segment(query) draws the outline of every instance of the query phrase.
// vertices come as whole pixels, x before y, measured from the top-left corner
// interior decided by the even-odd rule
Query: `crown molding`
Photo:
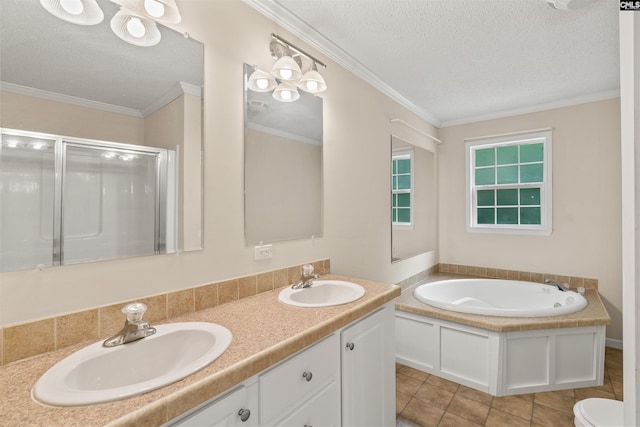
[[[604,100],[620,97],[620,89],[615,90],[605,91],[592,94],[586,95],[545,103],[536,104],[526,107],[508,110],[482,115],[472,116],[465,118],[446,121],[442,122],[441,128],[471,123],[476,122],[502,118],[560,108]]]
[[[202,94],[202,88],[198,86],[192,85],[181,81],[177,83],[169,90],[157,98],[150,104],[148,106],[141,110],[142,117],[146,117],[161,108],[165,106],[180,96],[184,94],[192,95],[201,98]]]
[[[0,90],[8,92],[28,96],[69,104],[89,108],[141,118],[143,116],[141,111],[134,109],[96,101],[48,91],[1,81],[0,82]]]
[[[353,57],[289,11],[274,0],[242,0],[248,5],[288,31],[344,68],[371,85],[429,123],[437,127],[441,126],[441,121],[430,112],[418,106],[396,91]]]
[[[311,138],[299,135],[294,133],[288,132],[270,127],[251,122],[247,122],[246,127],[250,129],[283,138],[311,145],[317,146],[321,146],[322,142]]]

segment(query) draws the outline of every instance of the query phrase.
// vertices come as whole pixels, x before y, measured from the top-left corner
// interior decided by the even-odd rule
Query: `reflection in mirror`
[[[434,153],[418,146],[405,141],[393,134],[391,140],[392,192],[391,196],[392,204],[392,263],[397,261],[430,251],[435,250],[436,234],[436,186],[435,157]]]
[[[178,199],[175,215],[177,219],[177,250],[198,250],[202,248],[202,91],[204,68],[204,48],[202,44],[160,24],[161,41],[154,47],[139,47],[121,41],[110,29],[110,21],[120,7],[109,0],[96,0],[104,15],[104,20],[98,25],[76,25],[57,18],[45,10],[38,1],[2,0],[0,19],[0,38],[2,45],[0,52],[0,127],[67,138],[142,146],[176,151],[178,167],[177,187]],[[4,204],[6,195],[0,192],[0,203]],[[120,257],[133,256],[125,252]],[[40,212],[43,218],[50,213]],[[8,191],[3,182],[2,191]]]
[[[246,83],[254,67],[244,64],[245,82],[245,235],[247,243],[252,244],[317,237],[322,234],[322,99],[302,91],[299,100],[289,103],[276,101],[270,93],[255,92],[247,89]]]

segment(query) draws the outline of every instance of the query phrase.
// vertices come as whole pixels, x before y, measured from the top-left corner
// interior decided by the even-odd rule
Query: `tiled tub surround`
[[[83,407],[59,408],[44,406],[32,400],[30,392],[37,379],[54,364],[87,344],[80,344],[6,365],[0,371],[0,425],[88,426],[93,425],[148,426],[161,424],[181,414],[203,402],[225,391],[394,299],[400,295],[400,287],[333,275],[327,275],[322,278],[352,281],[365,287],[366,295],[361,299],[345,305],[318,309],[307,309],[288,306],[278,301],[279,289],[270,290],[247,298],[170,319],[171,322],[199,321],[218,323],[228,328],[233,334],[232,344],[222,356],[202,370],[176,383],[145,394],[120,401]]]
[[[402,296],[396,301],[396,318],[397,360],[401,363],[495,395],[504,395],[597,385],[602,377],[605,325],[610,324],[610,318],[596,289],[587,289],[585,296],[589,305],[583,310],[563,316],[528,318],[485,316],[454,312],[433,307],[418,301],[413,295],[413,291],[418,284],[403,290]],[[428,278],[425,282],[450,279],[470,278],[466,276],[447,274],[437,274]],[[518,363],[526,358],[531,358],[530,364],[520,369]],[[519,371],[532,372],[531,377],[516,378]],[[568,371],[574,379],[560,378]],[[416,340],[423,335],[424,341]],[[589,354],[581,358],[580,353]]]
[[[0,328],[0,366],[29,357],[63,348],[83,342],[92,341],[111,336],[122,328],[125,319],[120,309],[131,302],[142,302],[149,306],[144,318],[152,323],[161,322],[175,317],[213,307],[266,292],[294,282],[300,278],[301,264],[281,269],[204,285],[168,293],[136,299],[68,314]],[[330,273],[330,259],[311,262],[315,272],[322,275]]]

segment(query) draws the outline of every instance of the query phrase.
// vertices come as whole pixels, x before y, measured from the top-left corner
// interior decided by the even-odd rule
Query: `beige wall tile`
[[[269,272],[267,273],[257,274],[257,293],[261,293],[273,290],[274,288],[274,272]]]
[[[251,276],[243,277],[238,280],[239,298],[241,299],[250,296],[257,295],[257,278],[256,274]]]
[[[519,272],[519,280],[526,281],[530,281],[531,279],[531,273],[527,272]]]
[[[195,312],[195,305],[194,288],[187,289],[167,294],[167,318],[171,318],[190,313]]]
[[[109,337],[117,333],[125,325],[126,316],[122,313],[121,309],[129,303],[124,302],[102,307],[99,308],[99,337]]]
[[[324,268],[325,274],[331,274],[331,264],[330,259],[326,259],[325,261],[324,259]]]
[[[3,333],[4,333],[3,346],[4,354],[3,359],[5,364],[31,356],[55,350],[55,320],[51,318],[20,325],[12,326],[4,328]]]
[[[55,326],[56,328],[56,350],[88,340],[97,340],[99,337],[99,324],[98,309],[84,311],[70,314],[56,318]]]
[[[288,269],[281,269],[273,272],[273,279],[274,289],[282,287],[291,284],[291,282],[289,282],[288,273]]]
[[[238,287],[238,279],[231,280],[218,283],[218,304],[222,304],[233,301],[238,300],[239,296]]]
[[[297,282],[300,278],[301,274],[301,266],[294,266],[288,268],[288,283],[292,284]]]
[[[594,289],[598,289],[598,280],[596,279],[590,279],[586,278],[584,282],[584,286],[585,288]]]
[[[168,318],[168,312],[167,293],[159,295],[143,298],[136,301],[143,303],[147,306],[147,311],[144,316],[144,319],[151,323],[158,322],[164,320]]]
[[[3,344],[4,340],[3,337],[4,333],[3,332],[3,328],[0,328],[0,366],[4,365],[4,348]]]
[[[216,306],[218,303],[218,288],[217,284],[211,284],[209,285],[202,286],[195,288],[195,310],[197,311]]]

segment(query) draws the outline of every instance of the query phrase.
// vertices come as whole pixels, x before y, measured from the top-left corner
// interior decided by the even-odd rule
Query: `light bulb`
[[[283,100],[290,100],[292,96],[292,95],[291,91],[287,90],[283,90],[281,93],[281,96]]]
[[[136,17],[132,17],[127,21],[126,26],[127,30],[130,35],[136,38],[141,38],[145,35],[146,31],[145,27],[140,18]]]
[[[264,78],[258,78],[256,81],[256,86],[260,89],[266,89],[269,85],[269,80]]]
[[[285,80],[291,79],[291,78],[293,74],[292,70],[288,69],[280,69],[279,72],[281,78]]]
[[[81,0],[60,0],[60,4],[63,9],[68,13],[72,15],[80,15],[84,10],[84,6]]]
[[[314,81],[315,80],[311,80],[307,82],[306,87],[308,91],[312,92],[317,91],[318,87],[318,82]]]
[[[156,18],[162,17],[165,13],[165,6],[160,2],[156,0],[145,0],[144,5],[145,11],[150,15]]]
[[[47,148],[47,144],[43,142],[38,141],[31,143],[31,148],[32,148],[36,150],[42,150]]]

